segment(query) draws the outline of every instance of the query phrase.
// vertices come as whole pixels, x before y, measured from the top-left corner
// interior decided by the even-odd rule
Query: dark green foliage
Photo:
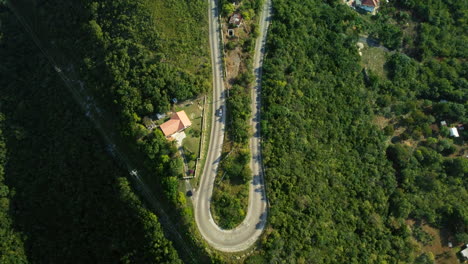
[[[176,148],[170,145],[159,131],[149,134],[142,121],[143,117],[147,115],[152,116],[156,113],[169,111],[171,99],[175,98],[180,101],[196,96],[208,90],[207,48],[200,48],[207,44],[207,35],[203,35],[202,25],[187,25],[192,31],[186,36],[177,36],[178,28],[186,25],[187,21],[197,20],[201,23],[205,22],[206,3],[202,1],[183,2],[179,1],[166,1],[155,3],[146,0],[130,1],[66,1],[48,0],[35,7],[34,12],[37,20],[46,22],[48,26],[48,39],[44,39],[42,43],[50,43],[50,38],[57,42],[61,52],[71,56],[62,63],[66,65],[73,63],[80,71],[80,75],[87,88],[91,89],[100,106],[110,112],[116,123],[113,127],[128,141],[133,149],[135,145],[148,156],[143,161],[158,183],[162,183],[164,177],[180,176],[180,165],[171,159],[180,159],[176,154]],[[195,61],[206,62],[189,69],[181,61]],[[165,7],[164,13],[172,11],[176,15],[160,14],[158,8]],[[156,23],[161,23],[156,19],[162,19],[169,24],[166,28]],[[176,193],[168,193],[169,198],[175,197]],[[171,39],[172,35],[176,35],[179,39]],[[176,25],[171,24],[173,20],[177,21]],[[85,36],[78,39],[74,36]]]
[[[223,228],[229,229],[234,227],[241,223],[245,216],[245,212],[247,208],[249,183],[252,179],[252,172],[249,166],[250,158],[250,153],[248,149],[236,149],[225,157],[221,164],[221,171],[222,175],[214,189],[212,200],[212,207],[217,223]]]
[[[434,264],[434,258],[432,254],[428,253],[424,253],[417,257],[414,263],[417,264]]]
[[[390,81],[374,78],[368,87],[374,91],[377,98],[377,113],[394,118],[394,123],[405,131],[394,140],[398,144],[388,146],[387,156],[392,162],[395,169],[399,187],[397,192],[392,197],[391,203],[392,213],[395,217],[407,217],[423,220],[436,227],[447,226],[454,235],[467,233],[468,224],[468,212],[465,208],[468,195],[466,191],[466,157],[447,157],[455,155],[461,156],[466,148],[466,136],[461,129],[460,138],[450,138],[449,127],[468,122],[466,111],[467,107],[468,93],[466,54],[467,50],[466,41],[467,35],[462,33],[462,29],[467,27],[466,14],[467,4],[459,1],[425,1],[414,0],[390,2],[383,10],[386,15],[391,15],[398,20],[402,12],[408,12],[418,27],[416,41],[407,45],[405,49],[409,55],[395,53],[389,56],[386,65]],[[413,140],[420,143],[414,146],[398,143],[407,140]],[[446,121],[447,126],[440,125],[441,121]],[[404,28],[405,22],[398,26]],[[392,113],[387,112],[390,105]]]
[[[395,144],[397,145],[391,145],[386,149],[388,159],[393,162],[394,166],[397,171],[406,166],[410,161],[411,156],[411,152],[409,148],[405,146],[400,144]]]
[[[372,17],[372,28],[370,36],[381,41],[381,44],[388,48],[393,50],[401,47],[403,39],[403,32],[398,26],[391,24],[389,20],[389,16],[388,16],[380,12],[377,15]]]
[[[419,28],[419,33],[416,45],[418,52],[420,58],[426,58],[434,56],[439,57],[461,57],[466,58],[468,55],[468,37],[465,30],[468,25],[468,21],[466,20],[468,7],[466,1],[411,0],[396,0],[394,4],[404,10],[408,10],[414,19],[420,23]]]
[[[384,137],[370,121],[370,98],[365,89],[361,70],[358,66],[359,56],[352,50],[353,40],[344,34],[348,29],[343,21],[354,17],[353,11],[342,5],[330,6],[319,1],[289,1],[273,0],[275,18],[268,36],[268,55],[264,63],[262,131],[264,136],[263,148],[268,194],[271,205],[269,220],[272,231],[264,242],[268,262],[281,261],[291,263],[313,261],[317,263],[367,263],[396,262],[410,259],[412,250],[409,241],[409,234],[403,228],[391,225],[388,202],[397,184],[392,168],[385,155]]]
[[[431,128],[444,119],[450,124],[466,121],[466,102],[468,98],[466,76],[466,61],[455,58],[444,60],[429,58],[421,63],[413,59],[414,54],[407,55],[396,53],[390,56],[386,66],[390,81],[371,75],[365,82],[358,66],[359,58],[353,48],[356,42],[345,34],[350,32],[356,15],[344,5],[328,5],[318,1],[288,1],[274,0],[275,16],[268,38],[267,57],[264,64],[262,131],[264,136],[263,147],[269,198],[271,204],[270,219],[271,231],[264,241],[268,261],[305,262],[312,259],[317,263],[375,263],[412,262],[416,259],[410,238],[411,233],[403,221],[408,218],[424,220],[435,226],[449,226],[454,233],[464,234],[468,224],[466,178],[457,178],[465,174],[465,165],[456,160],[444,156],[457,152],[456,143],[438,136],[443,133]],[[394,9],[376,18],[380,26],[390,32],[376,31],[377,36],[390,48],[398,49],[401,45],[402,26],[409,16]],[[370,121],[374,111],[392,120],[384,132],[391,136],[397,129],[404,132],[391,140],[398,143],[385,146],[384,136]],[[418,142],[426,137],[438,137],[427,145],[411,146],[399,142],[409,139]],[[391,13],[398,14],[401,24],[384,24]],[[411,48],[412,42],[406,42],[405,47]],[[430,239],[419,236],[426,242]],[[458,166],[450,167],[455,161]]]
[[[263,0],[233,0],[235,1],[227,0],[222,0],[220,1],[221,11],[222,15],[229,18],[231,14],[235,11],[236,11],[240,12],[243,16],[245,19],[249,20],[254,17],[250,16],[250,15],[258,13],[260,9],[263,2]],[[233,5],[233,3],[237,3],[237,5]],[[239,6],[239,8],[236,8],[236,6]]]
[[[1,21],[0,56],[0,89],[2,101],[1,108],[6,117],[4,134],[7,139],[8,160],[5,177],[10,190],[12,219],[15,227],[23,233],[25,238],[25,252],[31,262],[36,263],[180,263],[176,252],[165,236],[156,216],[144,207],[132,191],[125,177],[128,173],[112,159],[109,146],[104,145],[93,126],[78,107],[62,81],[48,61],[9,11],[0,8]],[[70,36],[77,32],[84,6],[61,2],[54,9],[52,1],[42,3],[41,8],[60,12],[47,12],[49,16],[42,21],[53,25],[72,22],[76,24],[51,27],[48,43],[73,43],[77,39]],[[148,147],[148,156],[153,155],[156,162],[171,169],[177,174],[177,164],[171,164],[170,159],[174,152],[159,133],[144,140],[156,139]],[[9,263],[3,254],[14,263],[22,263],[21,245],[14,232],[8,231],[1,245],[2,263]],[[109,78],[102,62],[88,57],[84,63],[100,65],[99,70],[84,75],[96,92],[107,95],[111,87],[105,85]],[[69,62],[78,64],[79,52],[102,55],[97,49],[86,49],[84,38]],[[89,22],[97,37],[101,35],[95,23]],[[125,78],[134,79],[133,70],[125,68],[132,72]],[[6,219],[1,211],[1,224]],[[106,28],[102,27],[102,33],[106,36]],[[9,189],[1,188],[2,195]],[[57,19],[68,15],[68,19]],[[3,246],[10,247],[3,251]],[[65,48],[62,52],[70,52]],[[126,65],[122,62],[118,66]]]
[[[8,165],[6,171],[6,178],[9,185],[17,191],[12,201],[15,223],[26,236],[26,252],[32,263],[171,263],[178,262],[177,254],[169,241],[165,238],[155,215],[146,209],[132,192],[122,170],[113,162],[92,126],[86,119],[63,86],[63,83],[48,62],[18,27],[18,25],[8,24],[7,30],[15,29],[13,37],[8,30],[1,50],[2,66],[8,66],[1,73],[2,97],[6,99],[2,107],[6,113],[7,133]],[[11,16],[2,13],[9,18],[9,23],[18,23]]]
[[[385,135],[390,136],[392,136],[394,132],[394,128],[393,125],[389,125],[384,128]]]
[[[212,198],[215,203],[213,207],[215,211],[215,215],[219,217],[217,222],[222,228],[231,229],[237,226],[244,219],[245,215],[242,204],[239,198],[234,196],[225,190],[218,188],[213,192],[213,196]]]
[[[14,196],[14,191],[12,192],[8,186],[4,182],[4,168],[7,158],[7,150],[4,137],[3,138],[4,122],[4,118],[3,114],[0,114],[0,263],[28,263],[24,250],[24,243],[20,235],[13,227],[12,219],[10,215],[11,204],[11,200]]]
[[[251,104],[249,84],[249,80],[242,83],[247,86],[243,87],[239,85],[233,85],[229,92],[229,97],[227,100],[227,106],[229,110],[229,117],[230,123],[228,123],[229,133],[232,140],[237,143],[246,144],[250,136],[249,130],[250,131],[248,122],[247,122],[251,115]]]
[[[444,165],[446,169],[447,174],[454,177],[462,178],[467,176],[468,174],[468,161],[466,158],[460,157],[459,158],[449,159],[445,160],[445,164]]]
[[[412,231],[413,231],[413,235],[415,238],[417,240],[423,244],[424,245],[428,245],[433,239],[432,235],[431,235],[423,230],[421,226],[418,225],[414,227]]]
[[[387,153],[388,157],[393,163],[401,190],[395,196],[392,200],[394,205],[394,216],[408,215],[405,209],[405,213],[401,213],[401,206],[406,207],[411,203],[411,208],[410,216],[417,219],[423,219],[435,226],[447,226],[454,232],[466,232],[468,221],[468,213],[464,207],[460,207],[460,201],[464,201],[468,194],[465,189],[467,185],[466,178],[459,178],[467,175],[466,158],[445,158],[434,149],[421,146],[412,151],[410,148],[397,144],[388,146]]]

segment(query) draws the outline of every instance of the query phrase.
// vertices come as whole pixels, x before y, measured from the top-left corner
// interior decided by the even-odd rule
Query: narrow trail
[[[266,0],[263,7],[259,22],[260,32],[255,48],[254,63],[255,85],[252,91],[252,117],[250,121],[253,131],[253,135],[250,140],[251,160],[250,164],[253,174],[253,179],[249,185],[249,202],[246,217],[240,225],[231,230],[224,230],[217,226],[212,217],[210,207],[216,173],[220,161],[225,129],[225,116],[218,117],[214,115],[208,152],[204,170],[198,190],[194,195],[195,217],[197,225],[201,234],[208,243],[217,250],[228,252],[237,252],[245,250],[252,246],[262,233],[265,227],[268,211],[268,203],[266,195],[262,162],[260,123],[261,93],[261,81],[263,57],[265,50],[266,36],[272,13],[271,0]],[[213,115],[220,109],[225,110],[225,89],[223,79],[222,62],[223,58],[220,40],[220,27],[218,17],[219,10],[215,0],[209,0],[209,24],[210,43],[213,72]]]

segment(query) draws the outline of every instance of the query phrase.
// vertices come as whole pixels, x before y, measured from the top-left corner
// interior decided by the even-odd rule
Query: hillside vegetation
[[[11,202],[9,208],[13,221],[13,225],[24,234],[25,254],[31,263],[179,263],[177,254],[170,242],[166,239],[155,215],[143,207],[139,200],[132,191],[125,177],[126,173],[111,158],[90,122],[86,119],[64,87],[62,81],[40,51],[33,44],[11,13],[2,10],[1,17],[2,25],[0,82],[2,102],[1,108],[5,115],[4,125],[6,142],[7,162],[5,173],[6,182],[11,191],[9,195]],[[20,263],[25,259],[21,252],[15,257],[13,249],[4,263]]]
[[[6,181],[10,189],[10,210],[14,227],[24,234],[26,257],[33,263],[179,263],[178,254],[166,238],[156,216],[144,207],[126,179],[127,173],[112,157],[112,146],[104,145],[92,124],[86,117],[89,113],[80,110],[64,83],[72,83],[73,89],[84,88],[87,100],[97,103],[103,126],[114,128],[105,132],[110,136],[116,132],[128,143],[124,148],[139,154],[133,156],[152,177],[148,180],[161,191],[155,194],[167,198],[173,209],[176,202],[177,188],[181,165],[174,146],[165,139],[159,130],[150,133],[142,124],[142,117],[169,110],[172,97],[182,100],[201,94],[208,89],[209,64],[206,25],[206,3],[202,1],[59,1],[51,0],[36,2],[23,0],[13,2],[14,9],[27,25],[27,34],[8,7],[2,6],[0,83],[2,100],[1,109],[5,115],[8,158]],[[63,82],[55,71],[64,72],[68,79]],[[57,68],[49,63],[42,51],[55,61]],[[172,210],[170,214],[179,215],[178,210]],[[18,256],[22,244],[18,241]],[[35,47],[38,42],[42,50]],[[37,39],[30,38],[31,32]]]
[[[14,229],[13,224],[13,220],[10,214],[10,209],[11,199],[14,193],[5,183],[5,165],[7,158],[7,152],[4,135],[3,135],[5,115],[0,114],[0,242],[0,263],[27,263],[27,258],[24,249],[24,239],[17,230]]]
[[[160,130],[148,131],[143,124],[143,117],[150,116],[170,110],[172,98],[181,101],[206,92],[209,86],[209,66],[207,33],[205,26],[207,22],[205,1],[105,1],[101,2],[89,1],[61,1],[49,0],[37,5],[30,5],[27,0],[17,1],[15,6],[27,20],[47,51],[55,56],[55,60],[69,75],[76,76],[85,84],[86,89],[98,102],[99,107],[107,114],[105,121],[124,138],[129,148],[144,153],[146,157],[137,162],[144,162],[147,170],[154,176],[151,180],[164,185],[169,198],[175,202],[177,181],[175,177],[181,175],[182,169],[176,150],[163,136]]]
[[[249,195],[248,194],[252,173],[249,162],[251,155],[249,147],[249,141],[252,129],[249,123],[251,116],[251,93],[254,79],[253,70],[253,61],[254,49],[258,34],[258,15],[261,10],[262,0],[248,0],[238,1],[238,5],[233,5],[232,1],[224,0],[220,2],[222,17],[221,21],[223,30],[225,70],[226,74],[226,84],[228,91],[228,96],[226,102],[226,136],[223,143],[223,159],[221,160],[215,186],[214,187],[211,208],[214,220],[222,228],[231,229],[237,226],[244,220],[247,210]],[[239,12],[243,17],[242,24],[238,27],[229,23],[231,16]],[[236,36],[229,37],[228,29],[235,31]]]
[[[312,263],[388,263],[421,261],[428,259],[426,255],[418,255],[413,231],[404,221],[409,218],[425,221],[437,226],[448,226],[462,243],[468,222],[467,201],[468,195],[466,191],[468,166],[465,158],[448,156],[452,153],[445,148],[464,148],[462,140],[454,147],[438,141],[448,140],[445,133],[429,147],[422,143],[417,148],[400,145],[406,141],[394,137],[392,127],[384,130],[373,123],[374,116],[384,111],[397,119],[408,119],[409,126],[402,125],[410,137],[416,121],[430,124],[436,121],[428,115],[446,119],[451,125],[466,121],[466,62],[456,60],[438,63],[429,57],[430,61],[421,63],[399,53],[390,57],[387,65],[390,81],[386,82],[372,73],[368,80],[360,67],[356,43],[359,31],[360,15],[338,1],[295,1],[273,0],[275,15],[268,35],[267,54],[264,65],[262,130],[264,137],[263,148],[268,194],[271,205],[268,230],[263,240],[264,248],[263,256],[251,258],[252,263],[264,261],[270,262]],[[439,6],[413,1],[414,6],[429,9],[430,18]],[[434,83],[444,83],[448,86],[434,96],[428,96],[429,91],[442,87]],[[417,112],[417,119],[409,120],[411,111]],[[438,138],[439,132],[429,130],[430,136]],[[440,99],[449,100],[446,105],[438,104]],[[425,54],[437,54],[429,49]],[[440,26],[434,23],[434,31]]]

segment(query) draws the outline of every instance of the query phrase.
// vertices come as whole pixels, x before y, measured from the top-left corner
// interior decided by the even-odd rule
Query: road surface
[[[225,115],[215,116],[220,108],[225,114],[225,89],[223,81],[222,61],[223,57],[220,40],[220,30],[218,18],[218,9],[216,5],[216,0],[209,0],[209,28],[213,75],[213,111],[214,115],[206,163],[198,190],[194,193],[195,219],[201,234],[208,243],[217,250],[228,252],[238,252],[248,249],[261,235],[265,227],[268,210],[263,174],[262,159],[260,145],[260,91],[261,69],[267,30],[271,15],[271,0],[266,0],[263,9],[260,20],[260,33],[256,43],[254,59],[254,71],[256,79],[255,86],[252,92],[252,118],[250,122],[253,128],[253,136],[250,141],[251,157],[251,168],[254,175],[249,187],[249,201],[247,215],[243,222],[237,227],[231,230],[224,230],[215,224],[210,211],[210,206],[216,172],[220,161],[225,129]]]

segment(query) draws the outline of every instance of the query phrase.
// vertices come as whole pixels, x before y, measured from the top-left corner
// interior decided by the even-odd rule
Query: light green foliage
[[[358,65],[360,58],[355,51],[354,24],[359,15],[344,5],[328,5],[318,1],[291,1],[277,0],[273,2],[275,16],[269,32],[262,90],[262,119],[263,149],[268,193],[271,209],[269,217],[271,232],[264,242],[266,255],[271,263],[279,259],[292,263],[300,259],[313,260],[317,263],[380,263],[413,262],[416,258],[404,220],[408,218],[422,219],[436,226],[448,225],[453,233],[465,233],[468,224],[466,180],[449,175],[463,175],[464,164],[453,170],[449,169],[454,162],[461,162],[447,157],[458,143],[443,138],[430,127],[444,119],[449,123],[466,122],[465,106],[467,98],[465,74],[466,62],[455,58],[441,61],[430,58],[421,63],[414,59],[414,54],[405,55],[397,53],[391,55],[385,67],[390,81],[372,74],[365,80]],[[395,126],[405,131],[391,141],[401,143],[387,147],[384,134],[370,122],[374,112],[393,118]],[[391,24],[387,36],[381,36],[391,48],[400,48],[401,25]],[[407,139],[424,141],[425,137],[433,137],[430,143],[431,147],[400,144]],[[392,136],[397,129],[389,126],[385,132]]]
[[[0,113],[0,263],[10,264],[11,263],[28,263],[24,248],[24,242],[19,232],[13,229],[13,224],[12,217],[10,214],[11,207],[10,206],[10,200],[13,196],[13,193],[10,193],[9,187],[4,183],[5,179],[4,175],[5,171],[4,168],[7,157],[7,150],[2,130],[4,130],[4,115]]]
[[[166,0],[146,0],[144,6],[150,11],[151,17],[151,24],[154,29],[149,31],[158,36],[158,40],[146,47],[164,56],[164,62],[204,79],[208,83],[211,69],[209,59],[208,29],[207,2],[202,0],[190,1]],[[204,83],[200,85],[209,85]]]
[[[223,16],[228,16],[232,14],[235,10],[235,6],[231,3],[224,3],[222,6],[222,12]]]
[[[221,169],[222,177],[218,177],[216,187],[214,190],[212,201],[212,206],[213,214],[217,223],[223,228],[231,229],[241,223],[245,216],[245,212],[247,209],[249,183],[252,179],[252,172],[249,166],[250,158],[250,153],[247,147],[244,149],[235,149],[228,155],[230,156],[224,158],[221,164]]]
[[[388,58],[386,65],[389,81],[374,77],[368,86],[374,91],[378,102],[388,102],[380,103],[376,110],[390,118],[405,132],[391,140],[396,144],[387,147],[387,157],[393,164],[399,188],[391,199],[391,213],[397,217],[408,217],[425,221],[436,227],[446,227],[456,236],[467,232],[468,222],[466,178],[459,178],[467,175],[465,158],[451,156],[462,155],[467,146],[465,142],[468,136],[464,130],[460,130],[460,138],[449,138],[449,127],[468,121],[466,113],[468,96],[468,84],[466,80],[466,45],[461,43],[468,37],[460,31],[467,26],[466,15],[466,4],[458,1],[449,2],[412,0],[391,2],[382,9],[382,16],[391,17],[396,21],[401,21],[396,25],[404,31],[407,22],[417,23],[415,41],[406,45],[402,50],[408,54],[395,53]],[[416,263],[432,263],[425,254],[417,258]],[[416,230],[413,236],[426,243],[429,239]],[[405,146],[401,141],[414,140],[419,143],[412,146]],[[439,125],[441,121],[446,121],[448,126]],[[387,109],[390,105],[392,109],[390,114]]]
[[[252,9],[248,9],[241,12],[242,17],[247,21],[251,20],[254,16],[255,15],[255,11]]]
[[[270,28],[267,45],[268,54],[265,60],[262,90],[262,118],[263,150],[266,173],[268,196],[271,206],[269,221],[272,232],[265,240],[266,255],[270,262],[279,259],[292,263],[299,258],[320,263],[372,263],[395,262],[410,258],[411,252],[408,235],[397,235],[404,227],[390,228],[387,213],[389,209],[387,203],[397,184],[393,171],[384,154],[383,135],[371,123],[370,99],[366,92],[360,72],[358,55],[353,51],[354,41],[343,34],[349,30],[343,21],[355,16],[352,10],[343,5],[330,6],[318,1],[289,1],[277,0],[272,3],[275,8],[275,19]]]
[[[410,11],[413,19],[420,23],[418,35],[418,39],[415,45],[418,51],[418,57],[423,59],[433,57],[461,57],[466,58],[468,54],[468,49],[465,47],[468,42],[468,37],[465,30],[468,26],[468,21],[466,18],[468,8],[465,1],[435,1],[415,0],[407,1],[399,0],[394,3],[395,6],[405,11]],[[405,17],[398,17],[397,20],[404,21]]]

